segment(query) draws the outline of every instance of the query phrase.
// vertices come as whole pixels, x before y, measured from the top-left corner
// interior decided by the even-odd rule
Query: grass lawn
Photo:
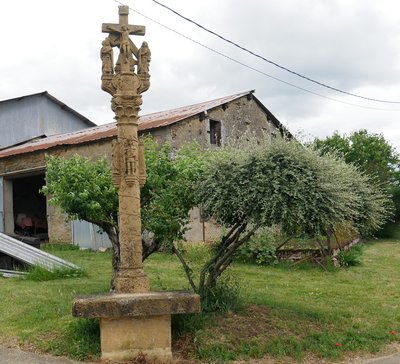
[[[187,321],[192,331],[175,342],[189,354],[204,361],[213,361],[258,358],[268,355],[278,358],[300,360],[308,355],[336,361],[351,352],[376,352],[386,344],[400,340],[400,240],[379,240],[366,245],[361,266],[329,271],[314,268],[290,267],[283,265],[267,267],[235,263],[229,273],[241,282],[244,310]],[[41,282],[0,278],[0,343],[16,340],[23,345],[33,346],[56,355],[67,355],[79,359],[99,355],[98,326],[97,321],[79,320],[71,317],[71,304],[73,296],[80,294],[102,293],[108,290],[111,273],[111,254],[72,250],[63,250],[56,247],[50,252],[81,266],[88,273],[87,277],[67,278]],[[157,253],[146,261],[145,267],[154,290],[187,288],[187,284],[180,266],[174,257]],[[194,256],[197,261],[201,255],[198,251]]]

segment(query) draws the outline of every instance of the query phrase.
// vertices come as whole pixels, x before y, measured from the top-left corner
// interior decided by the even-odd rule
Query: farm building
[[[111,143],[117,136],[116,123],[112,123],[88,128],[81,127],[81,130],[53,135],[45,135],[4,148],[0,152],[0,232],[11,234],[17,229],[25,229],[28,221],[31,234],[44,234],[52,241],[74,242],[84,244],[79,236],[87,233],[88,224],[80,222],[68,222],[56,207],[49,205],[39,190],[45,184],[45,158],[46,154],[67,157],[77,154],[94,158],[104,156],[111,159]],[[236,139],[249,134],[279,136],[286,132],[283,126],[265,106],[254,96],[253,91],[249,91],[197,104],[141,116],[139,120],[139,134],[151,133],[160,143],[168,142],[175,148],[179,148],[182,144],[195,140],[204,147],[224,145],[227,140]],[[192,221],[186,240],[196,242],[210,239],[216,234],[214,225],[202,220],[199,209],[192,211]],[[92,228],[90,234],[94,235],[96,229]],[[89,246],[93,248],[93,243]]]

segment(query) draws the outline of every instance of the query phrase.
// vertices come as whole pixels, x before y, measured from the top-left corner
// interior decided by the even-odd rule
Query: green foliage
[[[76,155],[69,159],[65,159],[54,156],[47,156],[46,185],[41,189],[45,195],[50,197],[49,202],[58,206],[73,219],[85,220],[90,222],[94,222],[101,226],[104,222],[114,224],[116,223],[117,210],[118,206],[118,198],[117,193],[111,182],[111,170],[105,157],[95,161]]]
[[[196,314],[186,314],[172,315],[171,320],[171,325],[172,333],[174,337],[178,337],[190,333],[195,333],[201,331],[204,326],[206,325],[214,318],[212,314],[203,312]]]
[[[394,213],[394,217],[397,222],[400,218],[400,156],[394,147],[380,134],[369,133],[364,128],[349,135],[340,135],[336,132],[331,136],[323,140],[315,138],[314,145],[322,154],[336,153],[343,157],[346,162],[353,164],[366,174],[378,180],[387,190],[392,199],[392,202],[395,208]]]
[[[398,153],[381,134],[368,133],[364,128],[349,135],[340,135],[336,132],[331,136],[323,140],[319,139],[315,139],[314,144],[323,154],[332,153],[337,153],[344,158],[347,163],[352,163],[358,166],[364,172],[371,176],[377,177],[383,183],[398,184],[399,180],[399,172],[398,168],[400,162]]]
[[[33,266],[28,272],[28,273],[20,278],[33,281],[47,281],[59,279],[72,278],[87,277],[87,273],[84,269],[61,268],[55,269],[50,271],[40,266]]]
[[[284,233],[291,237],[306,234],[314,236],[324,233],[339,223],[350,221],[359,228],[373,230],[381,226],[387,217],[387,197],[371,179],[359,173],[357,169],[330,155],[321,156],[310,148],[304,147],[296,143],[276,140],[268,146],[263,146],[250,152],[233,154],[228,158],[216,159],[214,167],[209,169],[202,180],[199,191],[205,211],[223,225],[232,227],[238,222],[262,226],[280,225]]]
[[[257,233],[249,239],[249,241],[241,246],[238,251],[238,259],[243,262],[248,263],[254,263],[260,265],[264,265],[273,264],[277,262],[275,251],[275,241],[274,237],[268,229],[264,229]]]
[[[171,247],[172,242],[182,238],[185,226],[189,218],[189,211],[194,205],[195,195],[191,186],[192,181],[197,175],[197,170],[201,168],[202,162],[200,149],[195,144],[185,146],[174,155],[170,145],[166,144],[161,146],[152,138],[146,137],[144,141],[147,172],[147,180],[141,194],[142,220],[142,228],[155,234],[155,238],[151,246],[144,246],[144,259],[154,251],[167,247]],[[57,205],[72,219],[85,220],[96,224],[105,230],[113,244],[118,245],[118,238],[114,232],[117,225],[118,201],[117,192],[111,182],[111,167],[105,158],[94,160],[76,155],[69,159],[50,156],[47,160],[46,185],[42,190],[44,194],[50,197],[50,203]]]
[[[385,225],[376,235],[378,238],[395,239],[400,240],[400,224],[398,223],[390,222],[386,224]]]
[[[391,194],[395,210],[394,213],[394,220],[396,221],[400,221],[400,186],[398,185],[391,187],[389,193]]]
[[[196,144],[189,144],[184,146],[178,151],[173,151],[169,144],[160,145],[153,139],[148,137],[144,139],[145,147],[145,154],[147,173],[147,181],[141,193],[142,205],[142,214],[143,228],[155,233],[156,238],[163,247],[170,249],[173,241],[182,239],[185,231],[185,227],[189,220],[189,212],[191,208],[195,206],[196,195],[192,187],[192,183],[197,177],[201,170],[203,161],[201,152],[199,148]]]
[[[216,286],[218,278],[231,263],[239,248],[247,243],[260,227],[280,226],[283,235],[290,237],[306,235],[311,237],[326,236],[333,232],[337,226],[349,226],[349,229],[367,233],[376,230],[384,224],[390,213],[389,202],[387,196],[373,179],[359,172],[357,168],[330,154],[321,156],[315,149],[305,147],[296,142],[289,142],[285,140],[274,140],[269,143],[257,145],[253,143],[251,148],[240,149],[228,148],[212,155],[211,161],[203,171],[202,179],[198,181],[197,188],[198,194],[206,215],[211,216],[219,223],[226,227],[226,233],[217,245],[214,256],[205,264],[200,274],[198,290],[205,297],[208,291]]]
[[[344,267],[357,266],[362,264],[362,257],[363,249],[361,245],[356,245],[351,248],[347,250],[343,250],[339,252],[337,257],[339,262],[340,266]]]

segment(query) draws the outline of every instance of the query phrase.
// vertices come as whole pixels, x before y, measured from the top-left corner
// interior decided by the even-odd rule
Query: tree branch
[[[250,239],[251,236],[258,230],[259,226],[257,223],[242,239],[239,239],[233,244],[231,246],[220,260],[215,266],[216,278],[222,274],[224,270],[228,267],[232,260],[234,255],[239,247]],[[241,231],[245,230],[246,226],[247,225],[243,225]]]
[[[191,268],[189,267],[180,251],[176,247],[173,243],[172,247],[173,245],[172,249],[175,255],[177,256],[181,263],[183,267],[189,282],[194,292],[198,292],[197,288],[193,280],[192,275],[193,272]]]
[[[289,242],[292,238],[292,236],[291,236],[285,240],[284,241],[284,242],[280,244],[277,248],[275,248],[276,251],[280,249]]]
[[[204,289],[204,285],[206,278],[207,273],[209,273],[212,267],[218,259],[219,255],[222,254],[223,250],[224,247],[229,245],[235,239],[236,239],[237,234],[237,230],[240,226],[240,223],[236,223],[229,231],[227,234],[222,237],[220,246],[214,256],[205,264],[200,273],[199,284],[199,288],[200,292]]]

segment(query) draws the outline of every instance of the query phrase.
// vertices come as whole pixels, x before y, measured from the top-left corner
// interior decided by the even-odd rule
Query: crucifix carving
[[[102,64],[102,89],[112,95],[112,106],[117,123],[118,137],[112,146],[112,178],[114,186],[118,189],[119,199],[119,262],[114,269],[114,291],[122,293],[131,293],[146,292],[150,289],[148,279],[143,270],[140,207],[140,188],[144,185],[146,177],[146,171],[143,153],[143,144],[139,141],[137,129],[138,125],[138,114],[142,100],[140,94],[149,88],[149,73],[150,51],[146,42],[138,49],[129,37],[129,35],[145,35],[145,27],[137,25],[128,25],[129,6],[119,6],[119,24],[104,23],[101,30],[109,34],[102,44],[101,54]],[[113,47],[119,47],[118,59],[114,68],[113,59]]]
[[[102,32],[111,33],[117,33],[122,34],[122,27],[126,27],[126,30],[132,35],[145,35],[145,26],[135,25],[129,25],[128,22],[129,9],[128,6],[119,6],[119,24],[105,23],[102,24]]]
[[[109,33],[108,37],[103,42],[103,46],[101,50],[101,58],[103,62],[102,89],[113,95],[115,93],[117,86],[111,82],[113,74],[121,74],[129,72],[135,72],[135,66],[137,66],[136,73],[140,82],[138,86],[138,93],[142,93],[148,89],[150,84],[149,81],[150,76],[148,70],[148,65],[150,61],[151,54],[146,41],[142,45],[139,49],[130,38],[129,35],[145,35],[145,26],[137,25],[130,25],[128,22],[129,6],[119,6],[119,23],[102,23],[102,33]],[[112,47],[119,47],[120,52],[114,69]]]

